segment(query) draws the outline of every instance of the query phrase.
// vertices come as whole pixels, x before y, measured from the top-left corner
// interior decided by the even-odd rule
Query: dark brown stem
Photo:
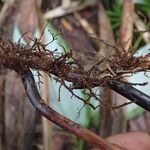
[[[147,110],[150,111],[150,96],[149,96],[138,90],[130,85],[126,83],[114,80],[110,80],[108,83],[109,87],[118,93],[125,97],[126,97],[133,102]]]
[[[90,143],[98,147],[102,150],[109,150],[114,148],[108,143],[98,136],[89,130],[72,121],[58,113],[51,108],[47,105],[44,102],[39,94],[39,93],[35,84],[35,82],[32,74],[30,70],[28,70],[28,72],[22,74],[22,79],[26,93],[27,93],[29,99],[33,105],[36,109],[37,110],[41,113],[41,115],[45,116],[46,118],[67,131],[74,134],[75,135],[81,138],[89,143]]]

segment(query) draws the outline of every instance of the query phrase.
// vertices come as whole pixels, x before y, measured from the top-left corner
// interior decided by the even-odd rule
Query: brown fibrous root
[[[59,82],[69,90],[72,94],[74,96],[81,100],[86,104],[90,105],[94,109],[98,107],[93,106],[89,101],[91,97],[94,97],[95,99],[100,101],[100,95],[93,92],[92,88],[100,86],[107,86],[107,82],[113,79],[118,80],[122,82],[126,82],[124,79],[125,76],[131,75],[135,73],[143,71],[145,72],[150,69],[150,54],[144,55],[146,56],[134,57],[133,55],[124,53],[116,53],[111,60],[106,59],[94,65],[89,71],[85,71],[81,66],[73,57],[72,53],[58,53],[58,51],[51,51],[47,49],[47,46],[36,40],[31,46],[13,42],[8,40],[3,37],[0,37],[0,65],[1,69],[8,68],[12,70],[19,72],[17,73],[22,73],[29,69],[33,69],[43,71],[49,74],[49,76]],[[88,89],[87,98],[86,100],[80,97],[74,93],[74,89]],[[107,65],[109,66],[102,70],[99,70],[98,67],[101,63],[109,64]],[[67,86],[66,81],[70,81],[71,85]],[[116,107],[111,107],[114,108]]]

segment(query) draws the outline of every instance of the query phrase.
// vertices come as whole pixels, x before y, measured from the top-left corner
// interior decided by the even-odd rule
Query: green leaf
[[[139,35],[135,41],[133,45],[133,48],[136,49],[138,48],[141,42],[143,37],[141,36],[143,35]]]
[[[116,0],[116,1],[113,5],[111,10],[107,10],[106,13],[109,17],[113,28],[114,30],[118,28],[119,28],[119,27],[121,23],[121,13],[122,15],[121,5],[119,1],[120,0]]]
[[[142,2],[137,4],[137,8],[146,13],[150,13],[150,0],[143,0]]]

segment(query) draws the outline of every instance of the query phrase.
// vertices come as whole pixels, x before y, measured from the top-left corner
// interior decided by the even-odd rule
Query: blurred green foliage
[[[121,5],[119,1],[120,0],[116,0],[115,3],[114,2],[111,9],[106,11],[106,12],[110,19],[113,30],[117,30],[119,27],[121,23],[121,16],[122,12]]]
[[[143,13],[150,13],[150,0],[143,0],[142,2],[137,4],[137,9],[141,10]]]

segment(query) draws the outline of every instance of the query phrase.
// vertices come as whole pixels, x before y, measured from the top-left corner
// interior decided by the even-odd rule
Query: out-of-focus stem
[[[128,53],[129,50],[132,44],[133,34],[133,28],[134,18],[133,20],[134,16],[134,2],[131,0],[123,0],[122,7],[122,16],[121,23],[120,32],[118,40],[119,41],[118,44],[119,44],[118,47],[120,47],[121,50]],[[123,131],[126,131],[126,127],[127,125],[126,120],[124,116],[125,108],[122,108],[121,113],[123,113],[121,118],[120,119],[122,123],[121,122],[122,126],[121,124],[120,129],[123,133]],[[119,100],[119,104],[121,100],[124,104],[126,102],[126,98],[125,98],[120,95],[118,97]]]
[[[133,21],[134,9],[134,4],[133,0],[123,0],[123,6],[122,15],[121,24],[119,38],[119,44],[122,44],[122,46],[126,52],[127,52],[132,44],[133,31],[133,27],[134,19]]]
[[[0,150],[5,150],[5,108],[4,110],[5,106],[5,100],[4,95],[5,91],[4,93],[4,88],[5,84],[4,86],[5,80],[4,78],[1,74],[0,81]]]
[[[15,5],[16,7],[17,0],[6,0],[6,1],[2,9],[1,8],[0,19],[0,28],[3,24],[4,25],[5,20],[8,19],[9,15],[10,17],[12,13],[14,10]]]
[[[43,131],[43,140],[44,150],[51,150],[52,148],[52,124],[44,117],[42,117]],[[50,104],[49,97],[49,87],[48,83],[49,85],[48,75],[46,73],[42,72],[41,73],[42,77],[41,80],[43,83],[41,88],[42,96],[42,100],[43,98],[45,102],[48,106]]]
[[[98,14],[99,32],[99,39],[104,40],[107,44],[114,45],[115,43],[115,42],[111,25],[109,19],[106,14],[105,10],[101,2],[99,2],[98,9]],[[112,109],[107,107],[103,105],[101,105],[100,110],[100,134],[102,137],[106,137],[111,135],[112,130],[113,118],[113,114]],[[113,91],[111,89],[107,88],[103,88],[102,91],[101,96],[101,100],[105,103],[106,103],[111,106],[113,104],[112,93]],[[100,61],[102,56],[107,57],[112,56],[114,53],[115,52],[113,48],[107,48],[105,44],[101,42],[100,45],[99,52],[98,50],[99,55],[103,55],[99,57],[99,61]]]

